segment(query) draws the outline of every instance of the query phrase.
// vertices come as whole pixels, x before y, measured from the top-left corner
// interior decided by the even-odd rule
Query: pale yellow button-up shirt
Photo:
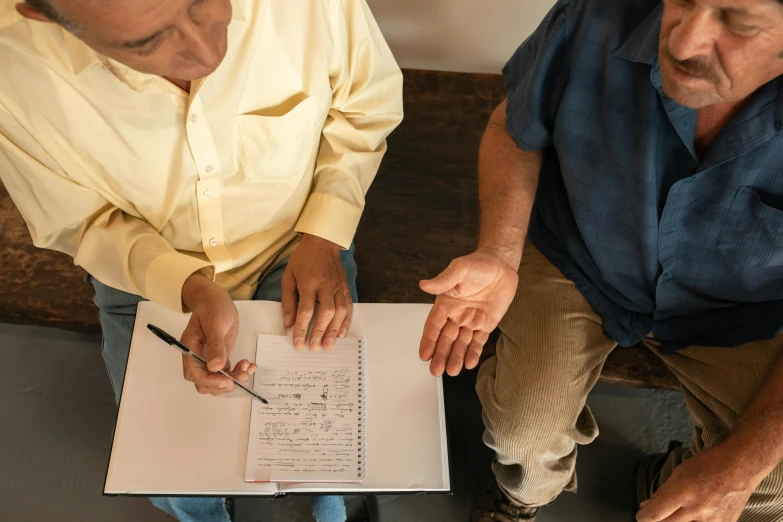
[[[189,94],[160,77],[139,73],[99,55],[61,27],[22,19],[13,8],[17,0],[0,0],[0,177],[27,222],[35,245],[71,254],[77,263],[105,284],[181,310],[181,286],[194,271],[215,269],[216,281],[238,299],[250,298],[261,274],[293,249],[298,232],[317,235],[348,248],[364,208],[364,198],[386,150],[386,138],[402,119],[402,76],[364,0],[234,0],[234,18],[230,26],[228,54],[214,74],[194,84]]]

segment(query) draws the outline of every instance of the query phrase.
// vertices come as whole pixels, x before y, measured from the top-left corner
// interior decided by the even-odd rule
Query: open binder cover
[[[430,305],[356,304],[349,337],[365,340],[365,384],[366,442],[363,477],[359,483],[246,482],[251,399],[239,390],[226,397],[201,396],[182,377],[181,354],[159,341],[145,326],[152,323],[177,337],[185,329],[188,317],[144,301],[139,305],[104,489],[107,495],[272,496],[285,493],[381,493],[448,492],[450,485],[442,381],[431,376],[426,365],[418,359],[419,340]],[[237,302],[240,318],[240,332],[232,360],[254,360],[259,335],[286,335],[280,305],[272,302]]]

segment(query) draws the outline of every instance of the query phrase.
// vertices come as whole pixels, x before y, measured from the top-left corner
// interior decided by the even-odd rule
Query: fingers
[[[310,323],[314,314],[315,302],[316,295],[314,291],[308,290],[300,289],[299,295],[300,299],[297,309],[295,322],[293,330],[294,347],[300,350],[304,348]]]
[[[681,500],[677,497],[672,495],[668,495],[659,491],[652,499],[645,503],[637,514],[637,522],[680,522],[687,519],[683,518],[685,513],[681,512],[682,504]],[[690,522],[689,518],[686,522]]]
[[[291,328],[295,323],[297,312],[297,292],[296,281],[292,273],[288,269],[284,273],[281,284],[282,292],[282,297],[281,301],[284,317],[284,322],[285,328]]]
[[[293,335],[294,339],[294,344],[297,349],[303,349],[307,343],[312,350],[318,350],[322,348],[331,349],[334,345],[338,336],[345,337],[350,326],[353,305],[347,284],[344,280],[337,288],[332,284],[314,285],[309,288],[298,288],[299,302],[296,310]],[[308,330],[315,314],[316,296],[318,304],[318,312],[308,339]]]
[[[662,520],[661,522],[694,522],[695,517],[699,516],[688,512],[684,509],[679,510],[670,516]],[[704,519],[707,520],[715,520],[713,519]],[[736,521],[736,518],[731,519]]]
[[[197,390],[201,393],[221,394],[230,392],[233,387],[233,382],[229,378],[218,373],[213,373],[206,369],[202,364],[192,357],[183,354],[183,370],[185,379],[195,385]]]
[[[207,366],[210,371],[217,372],[224,368],[228,361],[227,351],[224,339],[218,336],[212,336],[208,335],[207,341],[205,345],[205,358],[207,361]]]
[[[444,372],[454,343],[460,332],[460,327],[450,319],[441,331],[440,336],[437,341],[430,365],[430,370],[433,376],[441,376]]]
[[[351,295],[349,290],[345,292],[345,297],[347,308],[347,312],[340,329],[338,335],[342,338],[346,337],[349,331],[351,325],[353,312],[353,303]]]
[[[684,509],[680,509],[671,515],[665,518],[659,518],[643,519],[645,520],[649,520],[657,522],[694,522],[696,514],[689,513]],[[642,520],[638,518],[637,514],[637,521]]]
[[[420,288],[424,291],[433,295],[438,295],[446,293],[453,289],[464,279],[467,269],[464,263],[459,259],[455,259],[444,271],[434,278],[429,280],[424,280],[420,282]]]
[[[322,346],[328,350],[334,347],[335,342],[339,334],[344,330],[347,332],[348,327],[344,325],[349,312],[352,308],[352,302],[348,290],[340,289],[334,296],[334,303],[335,309],[333,318],[329,324],[323,337]]]
[[[309,348],[312,350],[319,350],[322,346],[322,342],[327,329],[334,318],[336,313],[335,296],[327,291],[321,290],[318,296],[319,309],[317,317],[310,335]]]
[[[439,298],[431,310],[425,323],[423,334],[420,344],[419,355],[422,361],[430,361],[434,355],[436,344],[443,328],[446,324],[448,320],[448,313],[445,308],[441,299]]]
[[[473,336],[473,331],[464,327],[459,329],[459,332],[456,339],[453,344],[446,367],[448,375],[453,376],[457,376],[460,372],[463,366],[469,343],[471,343]]]
[[[465,368],[470,370],[475,368],[478,365],[483,348],[489,337],[489,333],[482,331],[474,331],[472,339],[468,347],[468,350],[465,359]]]
[[[244,384],[248,383],[251,379],[253,374],[256,372],[257,368],[256,364],[251,363],[247,360],[242,360],[236,364],[233,370],[228,372],[232,377],[241,383]]]
[[[235,344],[238,331],[238,321],[233,321],[230,317],[222,318],[209,314],[198,314],[194,313],[181,337],[181,342],[194,353],[202,356],[209,363],[207,368],[200,361],[188,355],[183,355],[183,374],[185,379],[193,383],[200,393],[220,394],[229,392],[233,389],[234,385],[230,378],[215,372],[228,368],[228,350]],[[251,367],[249,362],[243,360],[242,371],[249,374]]]
[[[230,379],[219,374],[212,373],[193,357],[183,354],[183,375],[185,379],[195,384],[197,388],[201,388],[205,390],[229,390],[233,384]],[[203,331],[196,317],[192,316],[189,323],[181,337],[181,342],[193,352],[199,354],[203,354],[206,341]],[[225,362],[217,366],[217,370],[221,369]]]
[[[235,388],[235,384],[227,377],[221,374],[209,372],[197,361],[189,356],[183,355],[183,366],[185,369],[185,378],[194,384],[198,392],[202,394],[209,394],[215,396],[221,395],[232,392]],[[244,384],[250,381],[257,369],[257,365],[246,360],[242,360],[236,364],[234,370],[227,372],[236,380]]]

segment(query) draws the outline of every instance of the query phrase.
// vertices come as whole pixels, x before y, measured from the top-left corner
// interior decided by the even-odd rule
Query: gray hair
[[[55,22],[67,29],[71,31],[75,30],[76,26],[74,22],[65,16],[52,4],[51,0],[25,0],[26,3],[41,13],[54,22]]]

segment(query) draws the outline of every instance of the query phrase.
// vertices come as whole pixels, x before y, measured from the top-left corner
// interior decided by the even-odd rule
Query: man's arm
[[[443,273],[431,280],[421,282],[421,289],[438,296],[426,324],[420,347],[420,358],[430,362],[430,370],[433,375],[442,375],[445,369],[449,375],[458,375],[463,365],[470,370],[477,365],[484,344],[507,310],[514,296],[518,280],[517,276],[542,162],[542,152],[520,150],[506,129],[506,100],[493,112],[482,140],[479,157],[479,188],[481,208],[480,236],[477,251],[467,256],[455,259]]]
[[[761,390],[740,418],[728,439],[722,443],[699,453],[676,468],[674,473],[661,487],[651,499],[643,504],[637,516],[638,522],[655,522],[673,520],[692,520],[716,522],[737,522],[752,493],[783,459],[783,365],[783,361],[778,361]]]
[[[731,436],[723,443],[728,453],[736,455],[737,465],[741,468],[755,489],[765,477],[770,474],[783,458],[783,359],[776,365],[759,393],[741,417],[732,432]]]
[[[181,291],[186,279],[193,273],[209,267],[209,262],[179,253],[146,222],[122,211],[96,191],[72,181],[68,174],[38,145],[33,136],[0,106],[0,176],[18,209],[24,217],[36,246],[63,252],[73,257],[76,262],[100,281],[112,287],[155,301],[172,309],[182,311]]]
[[[516,270],[519,266],[536,191],[542,162],[542,151],[524,151],[518,148],[506,128],[506,110],[507,102],[505,99],[492,115],[482,140],[479,153],[479,194],[481,211],[480,234],[477,250],[492,254]]]
[[[77,263],[104,284],[144,297],[180,312],[186,308],[194,313],[182,341],[190,348],[209,357],[211,369],[222,369],[227,363],[235,342],[238,320],[233,303],[227,292],[211,281],[213,270],[209,262],[179,253],[150,225],[114,206],[96,191],[73,182],[68,176],[12,117],[0,106],[0,177],[28,225],[34,244],[39,247],[61,251],[73,257]],[[233,384],[226,376],[212,374],[201,368],[194,368],[191,357],[183,362],[186,376],[204,393],[222,393],[231,391]],[[240,381],[248,380],[255,367],[247,361],[239,361],[233,375]]]
[[[294,343],[299,348],[304,347],[306,334],[315,309],[315,302],[319,302],[318,315],[310,335],[310,348],[332,347],[337,337],[347,334],[351,319],[352,305],[350,293],[340,258],[340,250],[350,247],[365,205],[365,195],[377,172],[386,149],[386,138],[399,124],[403,117],[401,72],[373,17],[365,0],[332,0],[324,4],[331,27],[334,46],[330,79],[332,90],[332,105],[323,128],[320,149],[314,173],[313,189],[295,227],[304,237],[292,254],[283,279],[283,308],[286,327],[294,326]]]
[[[487,338],[510,306],[517,286],[517,275],[542,163],[542,151],[552,147],[557,112],[570,75],[570,33],[579,17],[575,11],[579,3],[572,0],[558,0],[533,34],[522,43],[502,70],[509,97],[493,114],[481,145],[479,167],[481,210],[480,239],[476,253],[455,260],[444,272],[433,280],[421,282],[421,289],[437,296],[433,310],[426,324],[420,348],[421,359],[431,360],[430,371],[439,376],[445,368],[451,376],[459,373],[463,359],[467,368],[475,367]]]

